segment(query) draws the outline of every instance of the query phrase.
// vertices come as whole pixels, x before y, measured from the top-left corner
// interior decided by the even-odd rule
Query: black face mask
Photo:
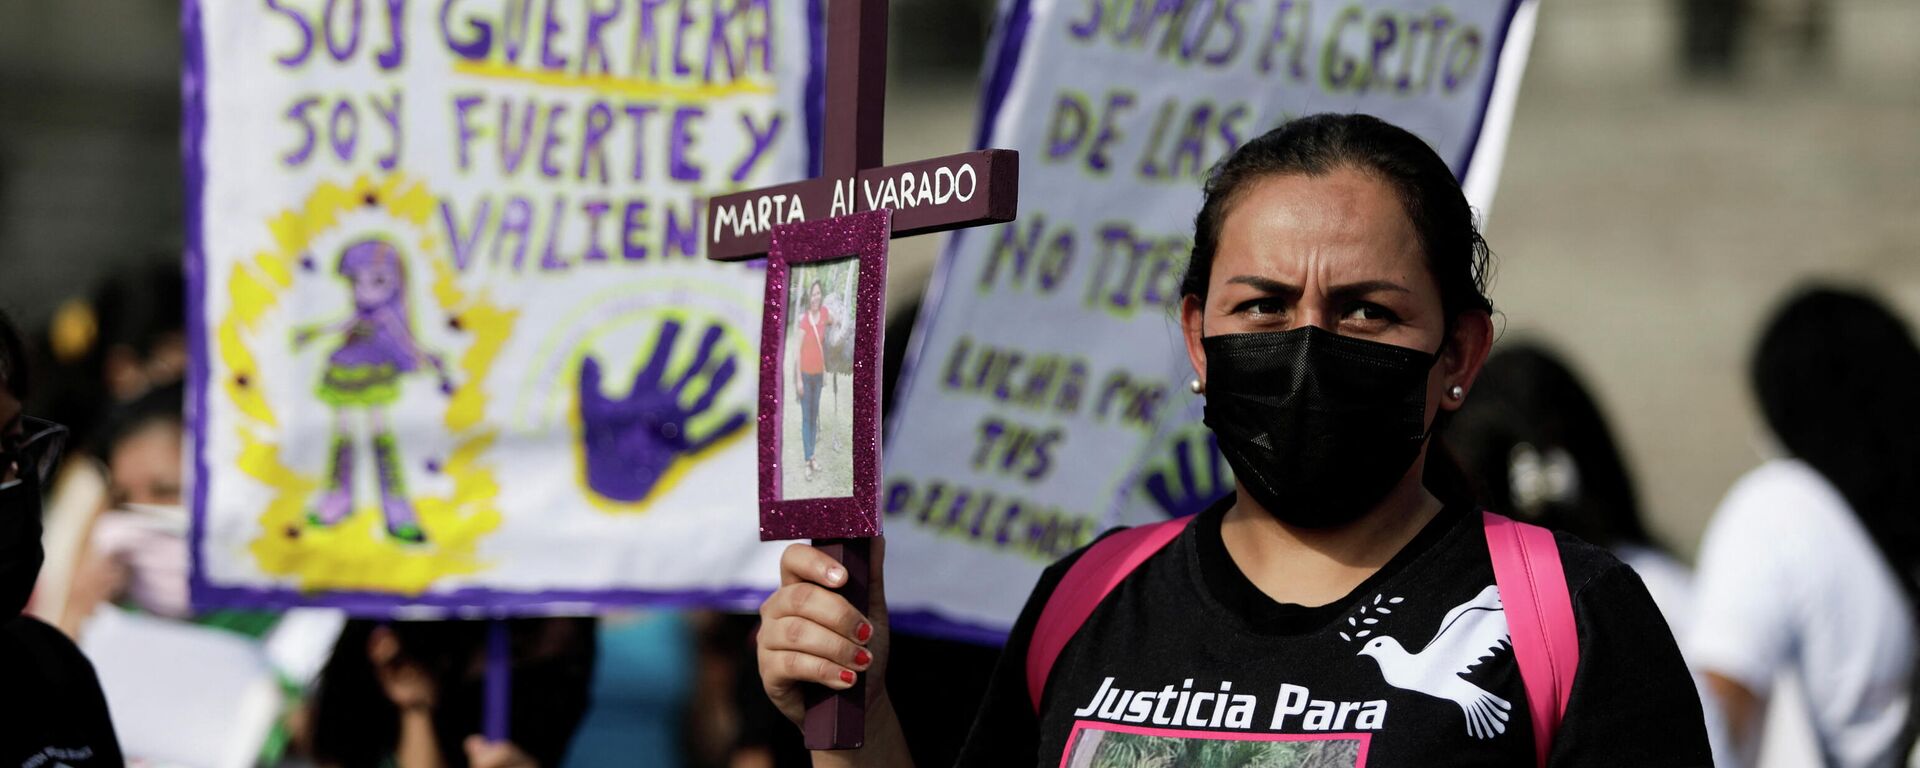
[[[28,478],[0,491],[0,621],[10,620],[24,610],[33,591],[44,557],[41,539],[42,526],[40,493],[37,485]]]
[[[1303,528],[1334,528],[1352,522],[1377,504],[1403,477],[1426,441],[1425,404],[1428,372],[1438,360],[1436,355],[1393,345],[1350,338],[1310,326],[1283,332],[1244,333],[1203,337],[1207,369],[1205,423],[1217,436],[1220,449],[1246,492],[1282,522]]]

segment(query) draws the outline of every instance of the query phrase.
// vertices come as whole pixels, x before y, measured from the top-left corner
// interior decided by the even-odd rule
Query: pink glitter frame
[[[880,406],[880,378],[887,251],[892,232],[890,208],[822,220],[774,227],[767,262],[760,367],[760,396],[758,416],[759,486],[762,540],[855,538],[879,536]],[[851,497],[788,500],[783,497],[781,464],[783,403],[781,393],[790,265],[835,260],[849,257],[858,259],[852,363],[853,423],[852,427],[853,489]]]

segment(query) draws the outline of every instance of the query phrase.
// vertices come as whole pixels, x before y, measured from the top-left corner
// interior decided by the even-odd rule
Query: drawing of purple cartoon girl
[[[354,432],[352,414],[364,411],[388,534],[397,540],[421,544],[427,539],[408,497],[398,446],[387,422],[386,410],[400,399],[402,379],[429,364],[439,376],[442,392],[451,394],[453,387],[441,358],[422,349],[414,339],[407,302],[406,273],[398,248],[383,238],[369,237],[348,245],[341,254],[336,271],[351,287],[354,310],[351,319],[320,329],[304,329],[295,334],[296,349],[320,333],[341,334],[341,342],[330,355],[316,391],[321,401],[332,407],[334,418],[325,491],[308,519],[313,526],[330,527],[346,519],[353,511]]]

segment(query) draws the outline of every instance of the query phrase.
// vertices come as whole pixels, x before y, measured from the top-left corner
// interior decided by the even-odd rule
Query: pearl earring
[[[1190,391],[1195,394],[1203,394],[1205,391],[1205,386],[1202,381],[1196,378],[1190,380],[1189,385]]]
[[[1455,385],[1449,389],[1448,394],[1451,399],[1457,401],[1462,400],[1465,394],[1463,386]]]

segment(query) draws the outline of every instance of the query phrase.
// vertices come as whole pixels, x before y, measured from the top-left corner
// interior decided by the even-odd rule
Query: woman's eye
[[[1245,314],[1257,317],[1262,317],[1283,314],[1285,310],[1284,302],[1280,298],[1268,298],[1254,299],[1242,303],[1235,308],[1234,313],[1239,314]]]
[[[1354,321],[1372,323],[1389,323],[1397,321],[1398,317],[1391,311],[1379,305],[1370,303],[1362,303],[1355,306],[1346,313],[1345,319]]]

